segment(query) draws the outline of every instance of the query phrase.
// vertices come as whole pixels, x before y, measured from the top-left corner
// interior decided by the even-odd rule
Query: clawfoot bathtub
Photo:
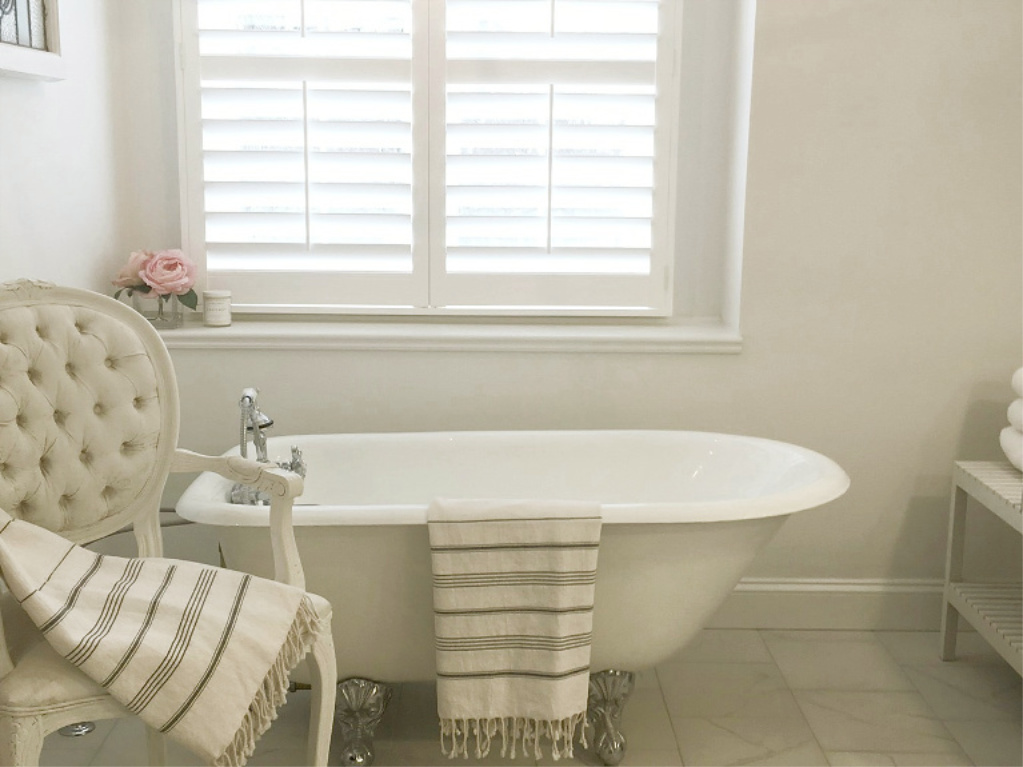
[[[592,676],[589,717],[600,757],[609,765],[621,761],[626,743],[619,727],[621,707],[632,686],[632,672],[654,666],[676,653],[706,624],[758,553],[790,514],[825,504],[846,492],[850,480],[838,465],[818,453],[786,443],[734,435],[673,431],[515,431],[280,436],[270,439],[269,457],[286,456],[293,444],[301,448],[308,468],[304,493],[294,511],[294,522],[309,589],[331,600],[335,611],[334,633],[339,678],[360,693],[337,699],[363,698],[362,688],[377,682],[425,681],[435,679],[431,566],[425,509],[433,498],[571,499],[600,502],[603,516],[595,599],[591,670]],[[216,526],[223,557],[230,567],[267,576],[273,567],[264,530],[269,518],[265,507],[229,504],[230,483],[214,475],[201,475],[182,495],[176,511],[189,520]],[[360,742],[345,749],[350,764],[372,760],[371,726],[356,727]],[[368,716],[377,718],[386,700],[372,699]]]

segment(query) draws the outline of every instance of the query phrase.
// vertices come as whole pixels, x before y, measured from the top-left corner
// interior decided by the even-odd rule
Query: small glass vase
[[[183,316],[182,305],[176,295],[170,294],[163,296],[152,294],[133,292],[131,296],[133,308],[145,317],[156,329],[172,329],[180,327],[183,322]]]

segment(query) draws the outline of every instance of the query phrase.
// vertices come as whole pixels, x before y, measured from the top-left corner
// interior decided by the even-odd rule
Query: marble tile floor
[[[958,660],[945,664],[938,658],[937,632],[707,630],[677,657],[639,675],[637,687],[625,709],[623,729],[629,741],[624,767],[635,765],[775,765],[892,766],[1023,765],[1023,690],[1019,676],[974,633],[960,633]],[[376,736],[377,765],[442,765],[450,762],[439,754],[433,684],[407,684],[399,686]],[[145,763],[144,733],[137,721],[99,722],[96,732],[74,740],[51,734],[45,742],[41,765],[135,765]],[[254,767],[303,764],[309,694],[300,691],[294,693],[248,763]],[[496,754],[484,760],[458,760],[452,764],[554,765],[553,759],[502,759]],[[199,764],[192,754],[171,745],[168,762],[173,765]],[[577,752],[575,760],[560,760],[559,765],[597,765],[593,755]],[[336,748],[330,764],[342,764]]]

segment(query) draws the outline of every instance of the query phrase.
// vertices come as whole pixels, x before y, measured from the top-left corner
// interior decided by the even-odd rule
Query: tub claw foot
[[[621,730],[621,716],[626,701],[634,688],[635,674],[627,671],[607,670],[590,675],[587,715],[587,724],[592,730],[592,743],[595,753],[605,765],[618,765],[624,757],[627,740]]]
[[[338,683],[335,717],[339,736],[341,764],[365,767],[373,764],[375,756],[373,741],[375,729],[383,715],[392,695],[392,688],[388,685],[361,678],[351,678]]]

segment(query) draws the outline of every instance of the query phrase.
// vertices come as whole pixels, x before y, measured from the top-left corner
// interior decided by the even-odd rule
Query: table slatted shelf
[[[1023,475],[1007,462],[956,462],[950,515],[948,549],[942,623],[942,659],[954,660],[958,617],[962,615],[1017,672],[1023,674],[1023,582],[983,583],[963,581],[963,553],[967,496],[972,497],[1023,536]]]

